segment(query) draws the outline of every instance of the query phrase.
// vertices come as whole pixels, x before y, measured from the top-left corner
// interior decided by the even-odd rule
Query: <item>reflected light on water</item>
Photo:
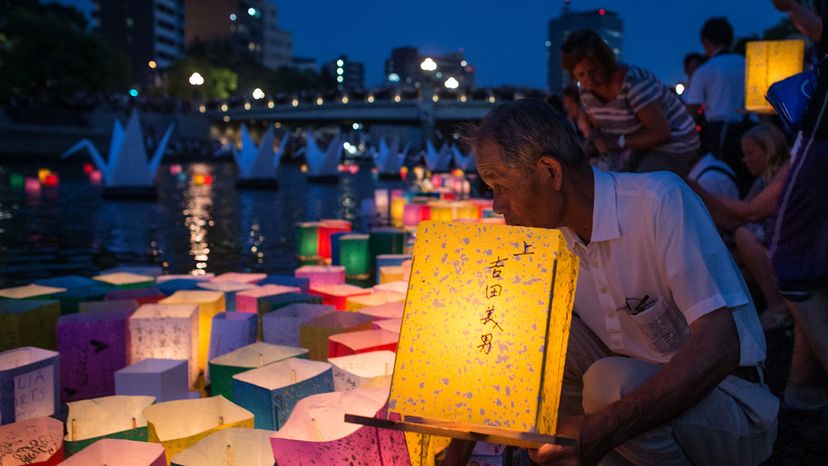
[[[184,224],[190,231],[189,241],[190,247],[189,253],[195,262],[192,275],[201,275],[206,274],[210,250],[207,239],[208,233],[208,227],[213,225],[211,214],[213,203],[213,188],[212,183],[204,183],[199,181],[211,176],[211,167],[205,164],[192,164],[191,169],[191,176],[184,194],[185,209],[181,212],[185,217]]]
[[[263,246],[265,237],[261,232],[261,226],[257,223],[253,223],[250,228],[249,237],[250,251],[255,257],[258,264],[263,264],[265,255]]]

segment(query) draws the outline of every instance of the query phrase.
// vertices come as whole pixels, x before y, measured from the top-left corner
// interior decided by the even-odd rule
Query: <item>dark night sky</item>
[[[292,32],[295,55],[315,58],[320,64],[343,53],[366,64],[366,85],[378,85],[382,79],[384,61],[395,46],[413,45],[428,53],[441,53],[463,48],[470,63],[477,67],[476,83],[480,86],[495,86],[505,84],[545,87],[547,68],[545,43],[548,20],[559,15],[564,0],[349,0],[275,0],[279,8],[279,26]],[[757,34],[778,22],[783,16],[772,8],[769,0],[572,0],[572,9],[578,11],[606,8],[618,12],[624,21],[625,32],[623,57],[625,61],[653,70],[663,81],[672,84],[683,79],[682,58],[689,51],[701,51],[698,34],[704,20],[712,16],[726,16],[731,20],[737,37]],[[88,4],[90,0],[56,0],[61,2],[79,5]]]

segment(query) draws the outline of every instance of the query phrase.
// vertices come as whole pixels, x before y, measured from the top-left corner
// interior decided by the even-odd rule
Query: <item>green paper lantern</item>
[[[369,242],[369,235],[365,234],[348,234],[339,237],[339,260],[341,265],[345,267],[346,277],[353,278],[365,278],[370,275],[371,267],[371,260]]]
[[[319,222],[307,222],[305,223],[300,223],[296,225],[296,234],[297,256],[299,260],[311,260],[318,257],[319,253],[318,248],[318,238]]]

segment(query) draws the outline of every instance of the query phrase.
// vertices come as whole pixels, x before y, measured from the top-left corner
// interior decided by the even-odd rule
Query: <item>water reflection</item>
[[[191,166],[189,171],[191,175],[184,195],[185,207],[182,213],[184,217],[184,225],[189,229],[189,253],[194,261],[194,269],[190,272],[194,275],[202,275],[206,273],[207,265],[209,259],[210,249],[207,239],[208,233],[208,226],[214,226],[211,217],[211,211],[213,204],[212,170],[208,165],[199,163]]]

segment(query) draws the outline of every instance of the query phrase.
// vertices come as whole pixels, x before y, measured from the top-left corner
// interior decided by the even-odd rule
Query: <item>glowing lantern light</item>
[[[181,174],[183,171],[183,167],[179,164],[171,164],[169,167],[169,174],[175,176]]]
[[[28,299],[0,299],[0,351],[8,350],[24,346],[34,346],[46,348],[56,348],[56,323],[60,316],[60,306],[58,301],[52,300]],[[7,419],[4,414],[0,419]]]
[[[196,284],[199,288],[214,291],[218,291],[224,293],[226,306],[226,311],[236,311],[236,301],[237,293],[243,291],[257,288],[255,284],[227,281],[204,281],[200,282],[196,282]]]
[[[397,266],[401,265],[404,261],[409,259],[412,257],[410,255],[402,254],[380,254],[375,257],[376,272],[377,281],[381,283],[380,279],[379,281],[381,267],[390,266]]]
[[[66,403],[69,409],[66,422],[68,432],[64,440],[67,455],[74,455],[102,439],[120,439],[147,442],[147,422],[143,414],[144,409],[153,404],[156,398],[150,396],[116,396],[77,401]]]
[[[92,173],[95,169],[94,165],[90,163],[84,163],[83,166],[83,171],[88,175]]]
[[[373,329],[361,331],[330,335],[329,340],[328,358],[335,357],[385,350],[396,352],[399,334],[380,329]]]
[[[556,230],[461,223],[424,222],[419,227],[413,254],[415,261],[406,303],[388,409],[396,414],[499,428],[509,432],[531,432],[554,435],[578,266],[577,258],[567,249],[563,235]],[[418,403],[427,396],[431,403]]]
[[[404,197],[392,197],[391,202],[391,223],[396,227],[402,227],[403,225],[404,210],[407,202]]]
[[[418,165],[413,168],[414,173],[417,180],[421,182],[425,175],[425,168],[422,166]]]
[[[332,312],[309,320],[300,325],[300,346],[309,349],[308,359],[323,361],[327,359],[328,348],[328,337],[334,334],[371,329],[374,318],[355,312]]]
[[[379,281],[380,284],[385,284],[394,282],[403,281],[405,277],[406,268],[400,266],[385,266],[381,267],[380,266]]]
[[[768,113],[773,113],[773,109],[765,98],[768,89],[771,84],[803,71],[805,43],[800,39],[793,40],[757,41],[748,41],[746,47],[746,75],[745,108],[749,111]]]
[[[359,388],[382,387],[389,387],[396,354],[391,351],[382,350],[329,358],[329,362],[333,367],[334,386],[336,391],[352,390]]]
[[[177,400],[190,398],[188,375],[188,361],[184,359],[156,359],[148,358],[140,361],[116,372],[115,377],[116,393],[120,395],[139,396],[149,396],[160,402]]]
[[[324,259],[331,260],[331,235],[337,233],[350,233],[352,228],[351,222],[344,220],[336,220],[331,219],[327,220],[322,220],[319,222],[318,235],[318,255]]]
[[[402,180],[406,180],[407,179],[408,171],[408,167],[406,166],[402,166],[400,169],[400,177]]]
[[[71,457],[60,465],[65,466],[111,465],[138,466],[164,466],[168,464],[164,449],[161,445],[139,441],[115,439],[103,439],[94,443],[79,453]]]
[[[203,184],[207,186],[211,186],[213,183],[213,177],[210,175],[204,175],[203,180]]]
[[[301,260],[311,260],[319,257],[319,232],[320,222],[306,222],[297,224],[295,230],[296,234],[297,252],[297,258]]]
[[[193,182],[195,186],[203,186],[205,183],[205,176],[202,174],[195,174],[193,177]]]
[[[206,370],[213,316],[226,309],[226,304],[224,294],[216,291],[207,291],[185,290],[176,292],[168,297],[158,302],[161,304],[195,304],[199,306],[198,349],[198,366],[200,370]]]
[[[308,172],[308,165],[303,163],[300,167],[300,172],[304,174]],[[295,104],[294,106],[296,106]]]
[[[13,189],[19,189],[24,187],[25,181],[25,176],[15,173],[10,175],[9,181],[10,185]]]
[[[295,347],[300,345],[299,336],[299,332],[301,324],[318,316],[329,313],[334,310],[332,307],[320,304],[299,303],[295,303],[278,309],[278,312],[272,312],[268,313],[263,316],[263,341],[271,344],[291,346]]]
[[[378,320],[389,319],[401,319],[403,315],[404,305],[404,301],[400,301],[398,302],[392,302],[375,306],[364,308],[359,310],[360,313],[374,317]]]
[[[235,375],[291,358],[304,358],[309,351],[303,348],[274,345],[260,342],[251,344],[216,358],[210,361],[211,395],[221,395],[231,401],[240,402],[234,396],[232,379]],[[242,407],[246,407],[242,402]]]
[[[365,234],[347,234],[339,237],[339,262],[345,269],[346,277],[353,278],[366,278],[370,275],[371,269],[370,258],[369,235]]]
[[[370,294],[371,290],[347,284],[338,284],[334,285],[323,285],[311,286],[310,293],[322,297],[322,304],[334,306],[338,310],[345,310],[348,298],[356,296]]]
[[[384,223],[388,221],[390,213],[389,209],[390,205],[389,191],[385,189],[378,189],[374,191],[374,204],[375,210],[379,218],[378,218],[381,223]]]
[[[353,390],[315,395],[298,402],[284,427],[271,436],[272,451],[277,464],[286,466],[305,464],[308,458],[312,458],[320,464],[332,465],[343,464],[378,465],[406,465],[410,464],[405,438],[402,432],[360,426],[344,422],[344,413],[357,414],[368,417],[386,418],[385,404],[388,393],[388,388],[360,388]]]
[[[220,396],[200,399],[172,401],[161,403],[149,407],[143,412],[148,422],[148,441],[162,444],[167,455],[171,458],[216,431],[232,427],[253,428],[253,414]]]
[[[294,273],[296,277],[309,279],[310,287],[329,284],[345,284],[345,268],[342,266],[303,266],[296,269]]]
[[[346,299],[346,310],[351,312],[358,311],[362,312],[363,309],[391,303],[402,303],[405,299],[405,294],[385,291],[374,291],[369,294],[350,297]]]
[[[62,438],[63,430],[63,424],[59,421],[50,417],[39,417],[31,419],[19,421],[11,424],[0,426],[0,443],[4,448],[0,452],[0,459],[3,465],[16,466],[20,465],[51,466],[62,464],[64,457],[64,446]]]
[[[40,183],[44,183],[47,176],[52,173],[50,169],[46,168],[41,168],[39,169],[38,170],[38,180]]]
[[[170,459],[172,466],[230,466],[234,465],[257,466],[273,466],[273,456],[270,444],[270,437],[274,432],[269,430],[257,429],[229,428],[211,434],[177,455]]]
[[[134,364],[146,359],[173,359],[186,360],[188,364],[188,378],[190,386],[194,384],[198,375],[199,367],[198,363],[199,339],[199,310],[196,304],[147,304],[141,306],[130,317],[128,322],[130,334],[130,364]]]
[[[332,369],[330,363],[292,358],[277,362],[233,376],[233,390],[239,404],[255,414],[255,427],[274,430],[280,429],[284,425],[297,402],[302,399],[311,395],[333,391]]]
[[[96,185],[98,185],[102,184],[103,180],[102,172],[98,170],[93,170],[89,175],[89,179],[91,184]]]
[[[403,219],[403,225],[407,227],[414,227],[422,221],[427,220],[430,216],[430,207],[426,204],[408,204],[404,206]]]
[[[24,188],[27,193],[32,194],[39,194],[41,191],[41,185],[40,181],[36,178],[30,177],[25,177],[25,186]]]
[[[450,202],[442,201],[432,201],[430,204],[430,221],[449,222],[455,219],[456,211],[456,206]]]
[[[32,347],[23,347],[0,353],[0,424],[7,424],[44,416],[50,416],[58,414],[60,410],[58,362],[58,352]],[[39,396],[22,396],[16,391],[24,386],[28,393],[34,393]]]

